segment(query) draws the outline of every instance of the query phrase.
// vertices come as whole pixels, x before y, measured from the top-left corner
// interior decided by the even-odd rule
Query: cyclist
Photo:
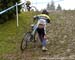
[[[26,1],[26,6],[28,10],[29,12],[31,8],[31,6],[30,8],[31,2],[30,1]]]
[[[46,47],[46,42],[47,44],[46,39],[47,41],[46,30],[46,24],[49,23],[50,23],[50,21],[49,14],[47,10],[43,10],[42,12],[43,13],[36,16],[34,16],[34,21],[37,20],[38,22],[38,28],[36,30],[40,39],[40,40],[42,44],[42,50],[44,51],[48,50]]]

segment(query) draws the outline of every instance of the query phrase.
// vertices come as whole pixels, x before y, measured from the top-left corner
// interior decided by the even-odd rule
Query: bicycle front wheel
[[[26,50],[24,49],[27,48],[28,45],[32,38],[31,32],[27,32],[24,36],[23,40],[22,38],[21,47],[21,51],[22,51]]]

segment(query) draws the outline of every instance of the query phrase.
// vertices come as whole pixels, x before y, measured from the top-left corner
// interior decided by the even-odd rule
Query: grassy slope
[[[25,26],[29,26],[31,22],[30,20],[33,20],[31,19],[33,15],[34,15],[36,14],[29,12],[31,13],[26,12],[28,13],[23,13],[19,15],[19,21],[20,21],[19,23],[20,25],[17,29],[16,31],[16,20],[12,21],[14,20],[12,20],[2,25],[0,25],[0,42],[1,40],[0,45],[1,49],[0,50],[1,60],[3,59],[6,60],[13,60],[11,59],[16,60],[43,60],[40,58],[47,58],[54,57],[52,58],[61,57],[66,57],[70,58],[68,57],[72,58],[74,57],[75,59],[75,53],[74,55],[75,51],[75,46],[74,48],[75,42],[75,36],[74,38],[75,34],[75,19],[74,15],[75,17],[75,12],[73,11],[63,11],[65,12],[51,13],[50,12],[50,16],[52,20],[51,19],[51,24],[49,26],[51,27],[48,27],[49,31],[48,31],[49,33],[48,34],[50,43],[49,43],[47,47],[48,47],[49,51],[45,53],[42,53],[41,49],[39,48],[33,49],[31,48],[24,51],[26,52],[22,53],[21,52],[19,48],[21,40],[23,36],[23,33],[27,31],[28,29],[29,31],[29,28]]]
[[[0,25],[0,55],[11,52],[14,51],[12,52],[16,51],[16,43],[19,42],[22,37],[24,32],[27,31],[28,28],[31,22],[33,14],[34,16],[35,14],[31,12],[27,12],[25,13],[21,13],[19,16],[19,26],[17,29],[16,24],[16,19],[12,20],[9,21],[4,24]],[[27,28],[27,26],[28,26],[28,27]]]

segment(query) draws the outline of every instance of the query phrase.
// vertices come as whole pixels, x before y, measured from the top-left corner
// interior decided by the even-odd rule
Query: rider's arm
[[[46,20],[47,23],[50,23],[50,19],[51,20],[49,16],[46,15],[47,19]]]
[[[38,16],[34,16],[33,19],[34,21],[39,19],[39,17]]]
[[[50,19],[46,19],[46,22],[49,23],[50,23]]]
[[[45,36],[46,34],[46,26],[45,24],[44,31]]]

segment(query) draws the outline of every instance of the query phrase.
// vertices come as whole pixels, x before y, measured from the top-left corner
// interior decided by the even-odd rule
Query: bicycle
[[[36,40],[35,35],[36,37],[36,31],[38,24],[34,25],[29,26],[31,27],[31,30],[25,33],[23,39],[22,38],[20,49],[21,47],[21,51],[24,51],[26,49],[30,42],[34,42],[35,45]]]

